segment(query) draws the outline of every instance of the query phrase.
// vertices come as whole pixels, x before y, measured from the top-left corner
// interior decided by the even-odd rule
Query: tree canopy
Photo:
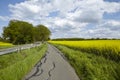
[[[45,41],[48,40],[51,34],[50,30],[45,26],[43,25],[37,25],[35,28],[34,26],[35,30],[34,28],[35,34],[35,40],[41,41]],[[39,36],[39,37],[38,38],[38,36]]]
[[[47,38],[49,38],[51,33],[49,29],[45,26],[43,25],[39,25],[35,27],[31,24],[27,22],[23,21],[15,20],[11,20],[8,25],[9,26],[4,27],[3,32],[3,36],[4,40],[8,40],[10,42],[14,44],[20,44],[31,43],[37,41],[45,41],[49,39]]]

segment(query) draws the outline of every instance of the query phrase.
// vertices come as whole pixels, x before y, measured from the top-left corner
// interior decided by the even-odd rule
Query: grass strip
[[[42,46],[28,50],[25,52],[21,54],[23,55],[30,54],[28,55],[24,58],[23,57],[19,59],[17,59],[19,60],[13,63],[15,64],[11,63],[11,65],[8,65],[4,68],[0,70],[0,80],[21,80],[32,68],[42,57],[45,53],[47,49],[47,45],[42,45]],[[11,61],[13,61],[12,59]]]

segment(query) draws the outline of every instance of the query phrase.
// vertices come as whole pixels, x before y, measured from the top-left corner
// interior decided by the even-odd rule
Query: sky
[[[120,38],[120,0],[0,0],[0,34],[2,34],[3,28],[3,27],[8,25],[9,21],[13,19],[26,21],[33,24],[35,26],[39,24],[42,24],[46,26],[50,29],[52,33],[51,38],[72,38],[70,37],[83,38]]]

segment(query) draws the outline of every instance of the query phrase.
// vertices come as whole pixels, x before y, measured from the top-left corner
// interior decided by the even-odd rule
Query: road
[[[80,80],[76,74],[74,70],[67,61],[65,57],[63,55],[58,49],[51,45],[48,45],[48,49],[45,55],[42,59],[42,60],[37,63],[34,67],[23,79],[24,80]]]
[[[0,50],[0,55],[6,54],[18,51],[31,48],[33,47],[40,46],[40,44],[25,44],[27,45],[22,45],[10,48]]]

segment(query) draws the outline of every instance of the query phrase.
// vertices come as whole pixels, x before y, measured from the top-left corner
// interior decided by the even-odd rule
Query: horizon
[[[9,21],[13,19],[26,21],[33,24],[34,25],[42,24],[46,26],[51,30],[52,34],[51,38],[53,39],[60,38],[76,38],[74,37],[83,38],[115,38],[120,39],[120,0],[77,0],[60,0],[62,1],[56,0],[1,0],[0,5],[0,35],[1,35],[3,27],[8,25]]]

